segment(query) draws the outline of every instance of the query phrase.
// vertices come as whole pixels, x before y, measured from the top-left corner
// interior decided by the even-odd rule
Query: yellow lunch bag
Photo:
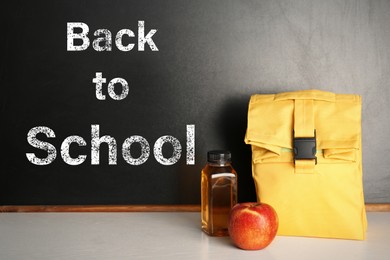
[[[247,131],[245,137],[245,142],[251,145],[252,153],[252,173],[255,184],[258,201],[269,204],[274,207],[279,217],[279,226],[278,235],[318,237],[365,240],[367,225],[363,191],[362,170],[361,122],[361,99],[360,95],[344,94],[338,94],[317,90],[304,90],[275,94],[253,95],[249,102]]]

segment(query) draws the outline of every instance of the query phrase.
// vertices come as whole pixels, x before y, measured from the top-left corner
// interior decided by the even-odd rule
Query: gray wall
[[[252,1],[243,14],[247,17],[240,25],[243,30],[255,20],[257,31],[252,37],[258,39],[254,46],[245,46],[244,42],[242,48],[254,48],[256,52],[241,52],[240,49],[232,51],[233,59],[238,70],[244,70],[246,75],[245,80],[239,79],[240,84],[249,88],[258,88],[266,92],[274,92],[306,88],[316,88],[341,93],[356,93],[362,95],[363,101],[363,161],[365,197],[367,202],[390,202],[390,101],[390,1],[366,1],[309,1]],[[231,18],[239,19],[239,16]]]

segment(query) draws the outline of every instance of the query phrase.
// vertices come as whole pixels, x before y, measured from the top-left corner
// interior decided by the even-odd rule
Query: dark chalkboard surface
[[[239,201],[251,201],[256,199],[251,173],[251,148],[244,144],[247,108],[250,95],[257,93],[272,93],[312,88],[342,93],[354,93],[363,95],[363,143],[365,195],[368,202],[390,202],[390,186],[388,148],[380,140],[389,136],[390,59],[389,2],[352,3],[320,1],[185,1],[174,0],[153,1],[20,1],[4,4],[1,9],[2,38],[1,43],[1,134],[0,205],[178,204],[198,204],[200,200],[200,171],[205,163],[207,150],[228,148],[232,153],[234,166],[239,175]]]

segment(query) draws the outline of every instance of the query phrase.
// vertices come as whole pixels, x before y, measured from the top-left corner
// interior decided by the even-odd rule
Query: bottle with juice
[[[231,164],[231,153],[228,151],[214,150],[216,151],[209,151],[207,155],[207,165],[202,169],[201,176],[201,207],[202,229],[203,231],[212,236],[228,236],[228,219],[230,210],[237,202],[237,174]]]

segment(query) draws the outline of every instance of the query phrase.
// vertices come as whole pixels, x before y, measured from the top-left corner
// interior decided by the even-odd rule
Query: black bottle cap
[[[207,156],[207,158],[208,162],[213,163],[220,163],[218,164],[230,163],[231,161],[231,155],[230,151],[224,150],[211,150],[213,151],[208,151]]]

